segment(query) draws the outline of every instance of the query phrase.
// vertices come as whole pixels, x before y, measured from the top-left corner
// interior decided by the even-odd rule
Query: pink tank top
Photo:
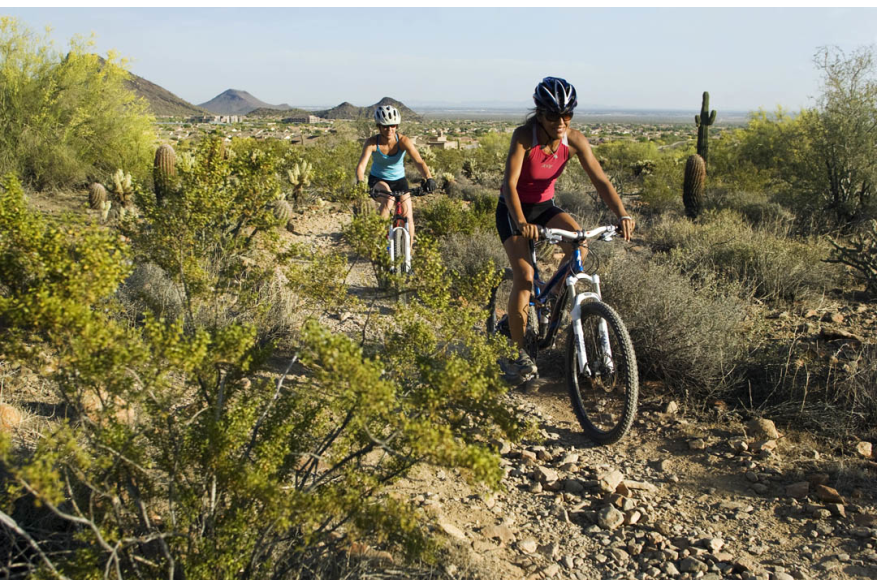
[[[537,130],[534,123],[532,146],[523,164],[516,188],[521,203],[533,204],[549,201],[554,197],[556,180],[561,174],[569,158],[569,147],[566,133],[563,137],[556,152],[552,154],[546,154],[537,140]]]

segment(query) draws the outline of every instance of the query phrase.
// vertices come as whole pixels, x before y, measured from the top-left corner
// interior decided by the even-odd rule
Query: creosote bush
[[[120,225],[125,237],[107,228],[60,229],[26,208],[22,191],[13,178],[5,178],[0,195],[0,323],[6,356],[43,373],[72,417],[55,421],[33,452],[15,453],[6,437],[0,437],[0,459],[9,476],[4,510],[21,494],[45,506],[48,518],[17,520],[11,551],[35,554],[18,560],[29,575],[80,578],[314,578],[338,572],[324,564],[356,540],[379,544],[410,560],[429,560],[431,547],[418,511],[384,493],[387,484],[421,462],[468,470],[474,485],[496,488],[502,474],[498,457],[487,443],[495,435],[517,439],[522,426],[500,399],[505,392],[495,361],[508,348],[502,340],[486,340],[475,327],[485,319],[481,308],[455,296],[435,244],[424,238],[416,255],[416,299],[394,321],[376,320],[355,339],[329,332],[314,319],[335,308],[355,307],[343,285],[346,259],[282,246],[266,205],[274,199],[282,167],[273,153],[242,149],[231,159],[223,158],[217,142],[208,140],[198,149],[189,172],[182,165],[173,192],[159,208],[151,192],[134,189],[142,217],[126,217]],[[114,297],[133,266],[145,276],[161,275],[160,286],[170,292],[120,310],[139,285],[129,280],[126,296]],[[293,358],[271,376],[269,358],[284,339]],[[299,313],[278,332],[275,312],[294,308]]]
[[[479,229],[485,230],[494,229],[495,221],[496,197],[481,193],[468,203],[442,196],[426,206],[420,206],[417,210],[420,219],[419,230],[426,232],[435,237],[440,238],[455,233],[469,234]]]

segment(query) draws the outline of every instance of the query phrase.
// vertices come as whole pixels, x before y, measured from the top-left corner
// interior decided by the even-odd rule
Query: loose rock
[[[599,527],[608,530],[613,530],[624,523],[624,515],[612,506],[611,505],[603,508],[597,513],[597,523]]]
[[[758,418],[746,422],[745,427],[747,435],[757,440],[777,439],[779,438],[779,434],[773,421],[771,420]]]

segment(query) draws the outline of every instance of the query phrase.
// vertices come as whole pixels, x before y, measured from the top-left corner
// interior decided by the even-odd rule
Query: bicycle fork
[[[570,296],[572,306],[570,310],[573,332],[578,352],[578,366],[579,372],[584,373],[586,377],[591,377],[595,374],[591,370],[588,360],[584,339],[581,308],[584,301],[590,298],[601,302],[600,283],[598,274],[591,276],[581,273],[576,275],[572,275],[567,278],[566,286],[575,292],[575,284],[580,278],[591,282],[594,286],[595,292],[586,292],[578,294],[574,297]],[[615,370],[609,338],[608,325],[604,318],[599,318],[598,328],[599,342],[602,357],[594,362],[594,367],[597,372],[604,370],[610,373]]]
[[[388,233],[388,249],[391,268],[395,268],[396,264],[396,257],[399,252],[395,250],[395,231],[399,230],[402,231],[403,237],[409,245],[405,247],[402,272],[406,272],[410,271],[411,263],[411,258],[410,235],[406,227],[400,226],[398,227],[391,227]]]

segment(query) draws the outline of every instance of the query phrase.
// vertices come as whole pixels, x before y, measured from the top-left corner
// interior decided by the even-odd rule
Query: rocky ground
[[[806,434],[786,434],[768,420],[739,421],[732,412],[689,416],[673,400],[663,398],[660,384],[647,382],[643,385],[639,418],[625,440],[608,447],[594,446],[581,432],[567,398],[561,373],[549,373],[537,388],[511,390],[508,400],[539,425],[541,439],[523,444],[498,443],[505,472],[503,491],[493,494],[476,493],[460,471],[423,467],[392,489],[422,506],[432,520],[431,529],[447,540],[452,553],[443,569],[448,578],[641,579],[655,578],[822,579],[877,578],[877,468],[869,442],[849,447],[846,458],[815,444]],[[773,336],[796,338],[835,358],[843,348],[851,349],[874,334],[876,322],[867,306],[845,307],[826,303],[824,308],[774,314]],[[294,240],[338,247],[346,213],[304,214],[295,221]],[[373,277],[365,264],[351,272],[351,286],[368,288]],[[372,552],[387,564],[393,559],[388,553]]]

